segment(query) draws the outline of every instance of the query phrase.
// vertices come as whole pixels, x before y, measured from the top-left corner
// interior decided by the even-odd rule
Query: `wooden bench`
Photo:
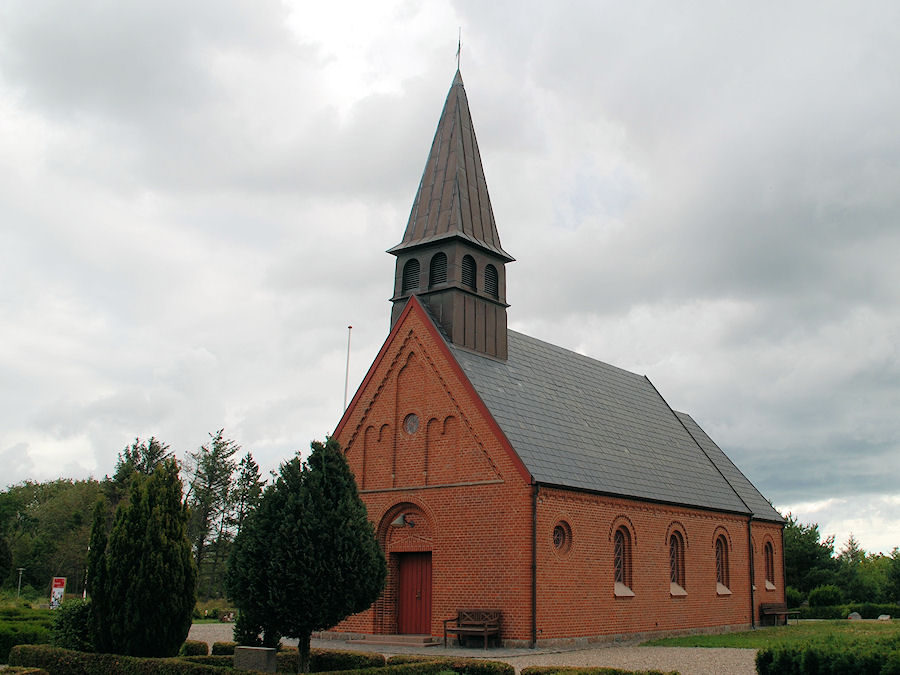
[[[788,624],[790,616],[799,616],[800,610],[788,610],[786,603],[762,603],[760,606],[760,621],[761,625],[766,625],[766,621],[767,617],[772,617],[772,625],[778,625],[778,617],[785,616],[785,624]]]
[[[446,648],[448,634],[456,635],[461,643],[468,636],[482,636],[484,641],[484,648],[487,649],[489,637],[496,635],[499,643],[501,619],[501,610],[472,609],[459,610],[456,617],[444,620],[444,644]]]

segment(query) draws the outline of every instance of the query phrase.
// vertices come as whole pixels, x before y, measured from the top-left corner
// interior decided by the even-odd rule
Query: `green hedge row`
[[[35,621],[49,624],[52,618],[52,612],[49,610],[38,610],[21,607],[4,607],[0,609],[0,621]]]
[[[900,617],[900,605],[894,604],[859,603],[849,604],[813,607],[812,606],[800,607],[800,619],[846,619],[849,614],[853,612],[859,613],[863,619],[876,619],[881,615],[886,614],[896,618]]]
[[[386,662],[384,656],[379,654],[338,650],[310,649],[310,672],[350,671],[371,668],[383,668]],[[181,659],[187,662],[201,664],[222,668],[233,668],[234,655],[212,655],[210,656],[186,656]],[[297,673],[298,668],[298,656],[296,648],[287,648],[277,653],[277,672]]]
[[[50,642],[52,635],[49,621],[14,620],[10,621],[0,619],[0,663],[6,663],[12,648],[17,645],[28,644],[45,644]]]
[[[222,674],[222,669],[198,663],[190,663],[177,658],[141,658],[117,655],[80,652],[41,645],[19,645],[10,650],[9,665],[43,668],[54,675],[201,675]],[[230,671],[234,673],[251,671]]]
[[[439,656],[431,657],[427,655],[398,655],[388,659],[388,666],[407,664],[407,665],[422,665],[435,663],[440,666],[442,671],[453,671],[462,675],[515,675],[515,668],[508,663],[480,659],[459,657],[445,657]]]
[[[234,642],[214,642],[212,646],[211,653],[213,655],[233,655],[235,648],[238,645]]]
[[[845,645],[807,645],[798,647],[773,647],[761,650],[757,653],[756,666],[759,675],[850,675],[855,674],[878,675],[900,675],[900,649],[880,645],[849,647]]]
[[[567,675],[571,674],[586,675],[678,675],[677,671],[667,671],[667,672],[652,670],[653,671],[644,670],[636,671],[613,668],[601,667],[567,667],[545,666],[532,666],[521,669],[521,675]]]
[[[310,672],[325,672],[384,667],[386,662],[385,657],[381,654],[343,650],[333,650],[314,648],[310,649]],[[277,653],[278,672],[297,672],[298,654],[296,647],[287,647]]]
[[[179,656],[205,656],[209,654],[209,647],[205,641],[190,640],[186,640],[181,647],[179,651]]]

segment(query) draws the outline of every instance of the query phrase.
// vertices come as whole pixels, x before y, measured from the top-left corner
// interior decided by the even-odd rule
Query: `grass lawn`
[[[900,621],[863,621],[830,620],[826,621],[805,621],[787,626],[767,627],[744,632],[659,639],[643,643],[647,646],[705,647],[765,648],[784,645],[791,646],[803,643],[830,643],[837,642],[843,644],[867,643],[875,641],[894,640],[900,642]]]

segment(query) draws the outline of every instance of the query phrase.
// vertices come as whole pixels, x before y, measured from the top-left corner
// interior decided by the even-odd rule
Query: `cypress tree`
[[[258,509],[246,521],[236,542],[229,575],[229,588],[239,608],[257,618],[263,618],[283,636],[298,638],[299,672],[308,672],[311,633],[333,626],[351,614],[364,610],[374,602],[382,591],[386,574],[385,557],[377,543],[365,506],[359,498],[354,478],[336,440],[328,439],[325,444],[313,441],[311,454],[304,465],[298,456],[281,465],[276,483],[265,490]],[[235,586],[241,579],[246,585],[242,590]]]
[[[85,587],[91,598],[91,609],[90,613],[94,647],[98,652],[108,651],[108,640],[103,631],[103,625],[98,614],[105,605],[104,589],[106,581],[106,555],[107,539],[106,506],[105,500],[100,498],[95,505],[89,547],[85,583]]]
[[[92,600],[104,648],[115,653],[137,656],[175,656],[186,638],[196,597],[197,574],[187,536],[188,511],[182,500],[182,487],[175,460],[167,459],[159,464],[151,475],[133,474],[127,503],[120,504],[106,547],[105,566],[100,587],[93,590]]]

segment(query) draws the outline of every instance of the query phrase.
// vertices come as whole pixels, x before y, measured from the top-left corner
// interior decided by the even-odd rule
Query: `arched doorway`
[[[419,505],[404,502],[391,507],[382,518],[377,531],[379,540],[387,557],[388,573],[385,591],[375,607],[375,625],[377,633],[388,634],[409,634],[430,635],[432,631],[432,554],[433,532],[430,519]]]

